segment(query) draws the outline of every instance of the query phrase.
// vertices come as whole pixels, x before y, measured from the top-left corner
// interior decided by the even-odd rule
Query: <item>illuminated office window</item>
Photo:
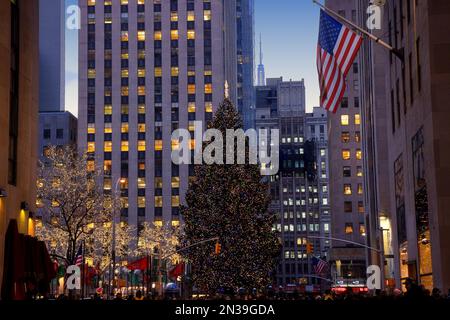
[[[172,139],[171,142],[171,149],[174,150],[178,150],[179,148],[179,144],[180,144],[178,139]]]
[[[124,41],[125,42],[129,40],[128,31],[121,31],[121,41]]]
[[[189,142],[189,148],[190,150],[194,150],[195,148],[195,139],[190,139]]]
[[[104,126],[104,133],[112,133],[112,124],[110,123],[105,123]]]
[[[206,102],[205,105],[205,112],[213,112],[213,107],[212,102]]]
[[[129,142],[127,141],[121,141],[121,151],[124,152],[128,152],[129,150]]]
[[[179,227],[180,225],[180,221],[178,220],[173,220],[171,221],[172,227]]]
[[[176,196],[172,196],[171,199],[171,206],[174,207],[179,207],[180,204],[179,197],[177,194]]]
[[[360,196],[361,195],[363,194],[363,186],[360,182],[357,186],[357,192]]]
[[[112,152],[112,142],[108,141],[105,141],[104,144],[104,152]]]
[[[175,77],[179,75],[179,68],[177,67],[171,67],[171,76],[175,76]]]
[[[341,125],[346,126],[350,125],[349,124],[349,115],[341,115]]]
[[[195,21],[195,15],[194,11],[188,11],[187,14],[187,21]]]
[[[205,84],[205,89],[204,87],[205,93],[206,94],[211,94],[212,92],[212,84]]]
[[[129,131],[129,124],[127,123],[122,123],[121,126],[121,133],[128,133]]]
[[[145,178],[138,178],[137,185],[138,183],[138,188],[140,189],[144,189],[146,186]]]
[[[95,0],[88,0],[88,6],[94,6],[96,2]]]
[[[138,77],[145,77],[146,73],[146,70],[144,69],[138,69]]]
[[[361,123],[360,118],[360,114],[355,114],[354,118],[355,116],[355,125],[360,125],[360,121]]]
[[[146,206],[146,198],[141,196],[139,196],[138,199],[138,208],[145,208]]]
[[[122,69],[121,72],[121,77],[123,78],[127,78],[129,75],[129,70],[127,69]]]
[[[344,184],[344,194],[347,195],[351,195],[352,193],[352,189],[351,184]]]
[[[138,143],[138,151],[145,151],[146,149],[146,141],[144,140],[139,140]]]
[[[145,105],[138,105],[138,114],[145,114]]]
[[[195,31],[193,30],[188,30],[187,33],[187,39],[194,40],[195,38]]]
[[[121,5],[127,5],[128,4],[128,0],[121,0]]]
[[[145,125],[146,124],[138,124],[138,132],[140,133],[144,133],[146,132]]]
[[[190,113],[194,113],[196,109],[195,103],[190,102],[189,104],[188,102],[188,112]]]
[[[145,41],[145,31],[138,31],[137,34],[137,40],[140,41]]]
[[[155,196],[154,199],[155,207],[162,207],[163,205],[163,197],[161,196]]]
[[[179,188],[180,186],[180,178],[178,177],[172,177],[171,182],[171,187],[174,188]]]
[[[195,84],[189,84],[188,87],[188,94],[195,94],[196,87]]]
[[[357,149],[356,152],[356,159],[358,160],[362,160],[362,151],[359,149]]]
[[[146,91],[145,86],[138,86],[138,95],[143,96],[145,95]]]
[[[362,166],[357,166],[357,175],[358,177],[362,177],[363,175],[363,171]]]
[[[171,40],[178,40],[179,38],[179,34],[178,30],[171,30]]]
[[[91,153],[95,152],[95,142],[88,142],[87,145],[87,152]]]
[[[121,53],[121,59],[129,59],[129,55],[128,52],[123,52],[125,53]]]
[[[209,10],[204,10],[204,20],[206,21],[210,21],[211,19],[211,11]]]
[[[96,75],[96,70],[94,69],[88,69],[88,79],[95,79]]]
[[[349,160],[351,158],[350,151],[349,149],[346,149],[342,150],[342,159],[345,160]]]
[[[360,224],[359,227],[359,231],[361,236],[366,236],[366,229],[364,224]]]
[[[171,12],[171,21],[174,22],[178,21],[178,13],[176,12]]]
[[[155,188],[157,189],[161,189],[163,186],[163,182],[162,177],[155,177],[154,181],[155,183]]]
[[[87,133],[90,134],[95,134],[96,130],[95,129],[95,124],[91,123],[88,124]]]
[[[128,114],[129,112],[129,106],[127,105],[122,105],[121,108],[121,114]]]
[[[162,69],[161,67],[158,67],[154,68],[154,76],[157,77],[161,77],[162,75]]]
[[[129,88],[128,86],[125,86],[121,87],[121,95],[124,96],[128,96],[129,94]]]
[[[352,234],[353,232],[353,224],[351,223],[346,223],[345,226],[345,233],[348,234]]]
[[[106,178],[105,176],[103,184],[103,189],[106,190],[110,190],[112,189],[112,185],[111,178]]]
[[[188,131],[193,132],[195,129],[195,122],[193,121],[189,121],[188,126]]]
[[[162,40],[162,32],[160,31],[155,31],[154,34],[154,40]]]
[[[112,105],[105,105],[104,108],[104,115],[112,115]]]
[[[161,151],[163,146],[163,144],[162,140],[155,140],[155,151]]]

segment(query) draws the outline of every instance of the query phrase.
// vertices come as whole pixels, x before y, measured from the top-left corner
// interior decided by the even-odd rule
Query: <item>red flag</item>
[[[127,269],[132,270],[147,270],[148,263],[147,260],[149,259],[145,258],[141,258],[141,259],[134,261],[127,265]]]
[[[179,263],[173,268],[169,271],[169,277],[171,278],[175,278],[175,279],[182,275],[184,272],[184,263]]]

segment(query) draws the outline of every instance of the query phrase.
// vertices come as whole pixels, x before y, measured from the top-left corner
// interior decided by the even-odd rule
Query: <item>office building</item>
[[[333,240],[329,259],[332,263],[332,278],[336,286],[360,286],[365,285],[366,269],[366,250],[362,245],[366,245],[366,233],[364,195],[363,160],[363,149],[361,137],[361,107],[360,94],[359,63],[357,57],[347,77],[347,88],[342,101],[336,113],[330,114],[328,118],[328,132],[330,188],[331,233],[333,238],[346,240],[344,241]],[[357,22],[356,0],[325,1],[327,7],[352,21]]]
[[[304,81],[288,81],[284,82],[282,78],[267,79],[267,86],[256,87],[256,129],[280,129],[280,169],[278,174],[270,177],[271,194],[272,198],[270,210],[277,214],[277,221],[274,227],[280,234],[282,245],[282,250],[278,265],[275,271],[275,285],[287,288],[299,288],[306,285],[324,285],[319,279],[312,277],[313,273],[311,260],[313,255],[320,257],[325,257],[320,238],[323,228],[321,224],[321,213],[327,214],[327,205],[323,209],[321,200],[327,196],[320,196],[319,186],[323,186],[325,175],[320,177],[316,164],[326,160],[325,145],[320,143],[320,121],[316,118],[322,118],[316,110],[315,115],[305,115],[305,90]],[[308,132],[306,122],[311,126],[317,126],[317,137]],[[308,243],[313,244],[313,252],[308,254],[306,248]]]
[[[0,287],[3,280],[4,265],[8,263],[5,258],[5,236],[10,220],[17,220],[18,231],[23,234],[33,234],[32,212],[34,211],[35,197],[37,152],[38,98],[38,32],[38,1],[34,0],[18,1],[0,0],[0,48],[0,58],[1,62],[0,67],[0,101],[2,111],[0,115],[0,145],[2,149],[0,153]]]
[[[449,31],[450,7],[446,1],[396,1],[387,1],[382,8],[382,29],[379,33],[387,36],[389,44],[402,51],[402,59],[383,48],[373,45],[371,53],[376,61],[382,61],[380,68],[371,75],[373,80],[372,89],[366,89],[367,97],[374,97],[376,114],[379,119],[385,119],[386,137],[380,140],[376,138],[371,140],[376,146],[375,153],[387,148],[387,154],[378,161],[378,165],[385,161],[385,168],[380,169],[378,189],[384,188],[383,181],[388,181],[389,199],[390,206],[378,208],[378,215],[373,219],[383,230],[383,243],[391,243],[384,263],[388,268],[392,265],[395,281],[391,284],[400,287],[404,278],[412,278],[429,290],[436,287],[446,292],[450,287],[450,232],[450,225],[447,209],[449,198],[447,182],[450,178],[449,156],[448,145],[450,113],[448,106],[450,87],[450,46]],[[384,91],[379,89],[378,82],[380,77],[384,85]],[[368,2],[359,1],[361,12]],[[391,276],[386,267],[387,278]]]
[[[175,129],[186,128],[193,134],[190,144],[193,149],[196,143],[193,136],[194,121],[206,122],[212,119],[213,113],[224,98],[224,84],[228,81],[230,98],[238,107],[245,80],[238,75],[247,73],[245,65],[239,64],[248,52],[250,34],[239,33],[248,27],[247,23],[252,19],[252,6],[250,1],[164,0],[125,0],[101,1],[89,0],[81,3],[81,28],[79,38],[79,101],[78,144],[80,150],[85,150],[90,154],[89,166],[103,168],[103,187],[106,193],[120,192],[122,201],[121,220],[139,225],[144,221],[171,221],[175,225],[180,223],[179,207],[188,186],[188,179],[193,173],[193,165],[174,165],[171,160],[171,148],[177,148],[177,143],[171,140],[171,134]],[[115,191],[114,185],[122,178],[122,182]],[[242,102],[242,111],[246,108]]]
[[[39,110],[44,112],[53,111],[64,111],[65,101],[65,32],[66,28],[65,23],[65,1],[57,0],[39,0],[39,64],[40,68],[39,81]]]

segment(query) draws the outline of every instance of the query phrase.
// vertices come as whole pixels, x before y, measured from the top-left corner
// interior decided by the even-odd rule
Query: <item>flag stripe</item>
[[[332,112],[336,112],[343,98],[346,88],[345,79],[354,61],[362,43],[362,37],[358,35],[350,29],[330,16],[321,9],[319,39],[316,62],[319,78],[319,83],[321,94],[320,102],[322,107]]]

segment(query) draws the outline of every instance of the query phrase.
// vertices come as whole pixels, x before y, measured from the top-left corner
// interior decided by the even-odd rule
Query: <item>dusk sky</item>
[[[307,104],[308,110],[318,105],[319,95],[315,58],[317,40],[319,16],[319,8],[309,0],[283,0],[279,1],[267,0],[255,0],[255,63],[259,63],[259,36],[261,32],[263,43],[263,51],[266,77],[283,77],[286,81],[290,79],[295,80],[305,79]],[[67,30],[66,49],[66,109],[77,115],[77,97],[78,93],[77,82],[78,63],[77,58],[77,31]],[[66,5],[76,4],[78,0],[66,0]]]

